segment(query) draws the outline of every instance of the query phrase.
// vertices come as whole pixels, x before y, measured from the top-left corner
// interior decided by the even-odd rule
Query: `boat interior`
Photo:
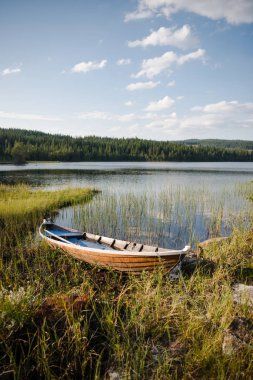
[[[63,242],[70,244],[70,243],[78,245],[83,247],[114,251],[115,250],[119,251],[142,252],[165,252],[169,251],[168,249],[132,242],[115,239],[93,234],[86,232],[80,232],[76,230],[66,229],[54,224],[45,224],[43,230],[46,237]]]

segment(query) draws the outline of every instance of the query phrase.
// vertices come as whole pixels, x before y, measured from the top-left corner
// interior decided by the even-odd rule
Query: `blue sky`
[[[171,140],[200,138],[253,139],[253,0],[247,0],[100,0],[0,0],[0,127],[23,128],[79,136],[94,135],[116,137],[136,137],[160,140]]]

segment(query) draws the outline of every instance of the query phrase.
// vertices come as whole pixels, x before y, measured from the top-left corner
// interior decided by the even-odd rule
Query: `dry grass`
[[[34,243],[33,237],[24,244],[21,237],[15,246],[2,245],[0,260],[0,376],[7,378],[26,379],[40,378],[83,379],[107,379],[111,372],[116,372],[124,379],[251,379],[253,371],[253,342],[248,338],[237,347],[231,355],[225,355],[222,350],[224,336],[234,320],[239,317],[253,324],[253,309],[248,306],[235,304],[233,300],[233,287],[236,282],[253,283],[253,267],[252,263],[253,241],[252,233],[235,228],[230,240],[209,247],[191,273],[183,272],[177,281],[171,282],[167,274],[161,272],[145,273],[137,277],[94,268],[49,248],[40,242]],[[18,219],[5,217],[6,228],[10,220],[14,223],[19,223]],[[67,191],[63,200],[58,193],[58,202],[67,202]],[[55,209],[56,203],[52,201],[51,206]],[[24,194],[30,190],[21,188]],[[20,206],[24,211],[26,206]]]

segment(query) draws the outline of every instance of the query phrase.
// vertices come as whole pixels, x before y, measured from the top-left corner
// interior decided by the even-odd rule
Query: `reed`
[[[23,234],[18,233],[15,245],[2,244],[0,254],[0,377],[22,379],[45,378],[108,379],[115,374],[123,379],[200,379],[209,378],[250,379],[253,371],[253,346],[250,342],[228,356],[222,352],[222,343],[227,330],[234,319],[240,317],[253,323],[253,309],[233,302],[233,284],[239,281],[253,283],[253,268],[252,263],[253,241],[252,235],[237,219],[230,239],[206,249],[202,259],[191,273],[184,270],[178,280],[172,282],[165,272],[144,273],[137,277],[91,267],[44,245],[32,235],[24,241]],[[148,242],[161,241],[176,229],[167,220],[176,214],[181,216],[177,226],[179,234],[184,232],[186,223],[191,224],[186,227],[194,240],[195,226],[191,221],[191,215],[205,206],[196,204],[196,198],[200,199],[206,195],[202,192],[197,195],[179,190],[174,197],[168,191],[156,196],[147,192],[138,196],[131,192],[123,195],[111,194],[97,194],[91,202],[61,211],[60,220],[67,213],[71,216],[68,221],[91,230],[96,230],[108,235],[126,233],[128,238],[146,238]],[[34,220],[38,223],[42,211],[50,211],[71,201],[67,196],[69,190],[65,190],[64,197],[53,192],[45,196],[45,208],[34,215]],[[19,218],[6,210],[1,215],[6,229],[9,223],[13,224],[12,230],[18,231],[23,213],[18,211]],[[22,197],[28,191],[36,203],[36,194],[22,187],[11,189],[13,199],[22,193],[21,201],[16,200],[16,207],[26,211]],[[217,203],[218,207],[210,217],[219,227],[224,217],[224,203]],[[248,210],[242,215],[251,215]],[[182,215],[184,204],[186,212]],[[4,210],[4,201],[1,206]]]
[[[182,186],[177,188],[171,187],[157,192],[148,190],[138,193],[130,190],[125,193],[118,193],[111,191],[106,191],[95,197],[92,203],[75,206],[60,213],[57,222],[61,224],[70,226],[106,236],[113,236],[121,239],[134,240],[164,247],[181,248],[188,243],[192,246],[196,245],[198,241],[202,241],[212,237],[228,235],[232,232],[234,226],[249,228],[252,218],[252,209],[246,198],[245,187],[229,188],[218,194],[205,188],[201,184],[198,190]],[[247,187],[252,190],[253,184]]]
[[[0,245],[11,244],[9,245],[16,244],[20,239],[20,235],[28,235],[35,230],[39,220],[40,221],[47,215],[55,215],[59,208],[65,207],[89,201],[97,191],[95,190],[83,188],[71,188],[54,191],[32,190],[26,185],[20,184],[12,186],[0,184]]]

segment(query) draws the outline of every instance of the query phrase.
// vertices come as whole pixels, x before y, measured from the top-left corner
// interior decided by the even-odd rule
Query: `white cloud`
[[[15,68],[8,68],[4,69],[1,73],[2,76],[10,75],[19,73],[21,72],[21,68],[17,67]]]
[[[125,18],[125,22],[131,21],[134,20],[138,20],[152,17],[153,13],[152,11],[147,9],[145,10],[143,10],[139,9],[135,11],[130,13],[126,14]]]
[[[253,103],[241,103],[237,101],[224,101],[226,100],[211,104],[208,104],[204,106],[196,106],[191,109],[193,111],[199,111],[207,113],[236,112],[244,110],[247,111],[253,111]]]
[[[131,101],[127,101],[126,103],[125,101],[125,106],[129,107],[133,106],[133,102]]]
[[[116,132],[122,129],[121,128],[120,126],[114,126],[116,127],[112,127],[107,131],[112,132]]]
[[[79,119],[96,121],[100,125],[104,125],[111,129],[110,132],[117,133],[118,136],[136,135],[146,137],[165,138],[169,135],[184,138],[198,136],[208,137],[213,136],[228,136],[232,132],[239,135],[244,129],[248,135],[253,129],[253,102],[241,102],[237,100],[228,101],[224,100],[215,103],[194,107],[190,110],[182,114],[171,112],[174,100],[167,96],[157,101],[150,102],[142,112],[136,113],[119,114],[107,112],[90,112],[79,115]],[[90,126],[90,121],[86,123]]]
[[[208,104],[202,107],[198,106],[191,109],[196,113],[194,115],[191,113],[179,116],[174,112],[168,115],[164,114],[153,114],[153,117],[149,117],[150,121],[149,123],[145,123],[145,127],[150,130],[167,134],[168,133],[174,133],[175,131],[184,133],[187,131],[194,131],[194,134],[199,133],[197,134],[204,133],[208,130],[218,130],[220,134],[222,130],[238,130],[242,128],[253,128],[253,103],[241,103],[238,101],[222,101],[212,104]]]
[[[176,113],[174,112],[170,114],[165,116],[166,115],[162,115],[159,117],[154,118],[150,123],[146,124],[146,128],[150,130],[158,132],[157,131],[159,130],[160,132],[167,133],[179,128],[179,120]]]
[[[165,97],[157,101],[153,101],[149,103],[149,105],[144,109],[147,111],[155,112],[158,111],[170,108],[175,102],[173,99],[168,96],[165,96]]]
[[[196,37],[192,33],[191,29],[189,25],[183,25],[180,29],[160,27],[157,31],[152,32],[146,37],[141,40],[129,41],[128,44],[129,47],[146,47],[150,45],[153,46],[166,46],[168,45],[184,49],[189,48],[193,46],[198,42]]]
[[[203,49],[198,49],[197,51],[189,53],[190,54],[181,55],[183,56],[178,57],[177,62],[180,66],[181,65],[189,61],[197,59],[203,58],[205,54],[205,50]]]
[[[0,118],[12,119],[23,120],[45,121],[62,121],[63,119],[58,117],[50,116],[35,114],[23,114],[11,112],[8,112],[0,111]]]
[[[181,11],[186,12],[191,12],[214,20],[225,19],[229,24],[253,23],[253,0],[247,0],[194,0],[138,0],[138,8],[133,12],[126,14],[125,21],[129,21],[153,17],[159,15],[170,17],[171,15]]]
[[[169,87],[174,87],[176,83],[176,81],[174,80],[172,81],[171,81],[166,85]]]
[[[165,53],[161,56],[143,60],[141,64],[141,70],[134,76],[137,78],[144,76],[148,78],[152,78],[160,73],[165,70],[170,68],[172,64],[177,64],[181,65],[189,61],[203,58],[205,54],[205,50],[201,49],[197,49],[199,50],[183,55],[177,55],[174,51],[169,51]]]
[[[121,115],[108,112],[94,111],[96,112],[87,112],[79,114],[79,119],[88,120],[99,120],[110,121],[125,122],[129,122],[135,119],[135,114],[131,113],[132,114],[125,114]]]
[[[140,127],[141,126],[137,123],[130,125],[127,129],[132,132],[138,131],[138,130]]]
[[[107,60],[103,60],[99,62],[92,61],[82,62],[81,62],[75,65],[71,68],[71,71],[75,73],[86,73],[93,70],[97,70],[101,69],[105,67],[107,63]]]
[[[131,64],[131,59],[120,59],[117,61],[117,65],[127,65]]]
[[[224,101],[226,100],[215,103],[202,106],[194,106],[191,110],[199,114],[195,116],[191,116],[184,120],[182,124],[184,127],[201,126],[207,127],[214,128],[221,126],[224,128],[228,127],[230,128],[234,126],[239,127],[245,126],[249,127],[253,127],[253,103],[242,103],[236,100],[232,101]]]
[[[131,91],[147,89],[152,89],[158,86],[161,83],[158,81],[156,82],[152,81],[148,81],[146,82],[138,82],[129,84],[126,88],[127,90]]]

